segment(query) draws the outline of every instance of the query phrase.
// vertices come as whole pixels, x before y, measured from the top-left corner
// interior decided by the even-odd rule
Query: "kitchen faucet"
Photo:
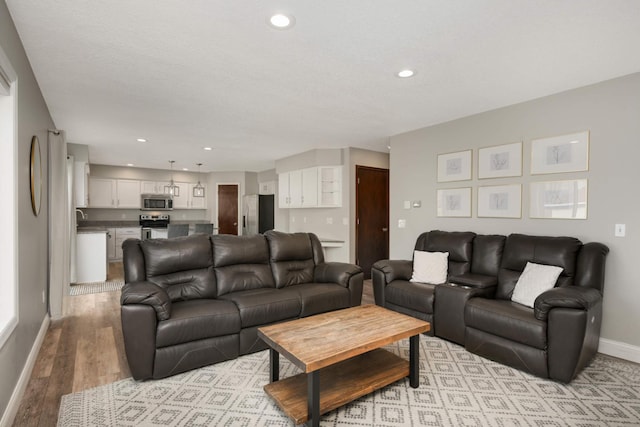
[[[81,210],[76,208],[75,211],[76,213],[80,213],[82,220],[85,220],[86,218],[86,217],[85,213]]]

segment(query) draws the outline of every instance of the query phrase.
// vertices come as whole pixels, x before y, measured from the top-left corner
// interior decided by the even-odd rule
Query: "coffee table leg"
[[[319,427],[320,415],[320,383],[319,370],[316,370],[307,374],[307,387],[308,409],[308,415],[309,419],[306,425],[310,427]]]
[[[412,388],[419,388],[419,335],[415,335],[410,337],[410,356],[409,360],[410,368],[409,378],[410,380],[410,384]]]
[[[271,382],[275,382],[279,380],[279,353],[274,349],[270,349],[270,380]]]

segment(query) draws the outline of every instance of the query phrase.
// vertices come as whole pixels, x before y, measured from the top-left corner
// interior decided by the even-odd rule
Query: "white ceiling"
[[[640,71],[640,1],[636,0],[246,0],[93,0],[6,0],[12,16],[56,126],[66,131],[68,142],[89,145],[91,163],[159,168],[169,168],[168,160],[176,160],[175,167],[195,169],[196,162],[204,163],[202,171],[259,171],[274,168],[274,160],[316,148],[361,147],[384,152],[391,135]],[[294,14],[297,23],[291,30],[273,30],[266,21],[273,12]],[[399,79],[394,73],[409,66],[418,73],[411,79]],[[140,136],[150,140],[146,143],[135,142]],[[215,147],[211,152],[202,151],[205,146]]]

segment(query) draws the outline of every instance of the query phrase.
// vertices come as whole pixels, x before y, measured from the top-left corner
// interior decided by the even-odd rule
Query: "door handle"
[[[387,232],[388,230],[389,229],[385,227],[383,228],[382,229],[383,232]]]
[[[233,225],[236,226],[237,226],[237,222],[234,222]]]

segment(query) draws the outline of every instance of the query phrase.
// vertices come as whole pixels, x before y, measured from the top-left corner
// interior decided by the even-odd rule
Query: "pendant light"
[[[170,182],[168,186],[165,186],[165,193],[170,194],[170,195],[175,197],[179,197],[180,195],[179,193],[180,189],[175,183],[173,177],[173,165],[175,162],[174,160],[170,160],[169,163],[170,163],[171,175]]]
[[[202,163],[197,163],[198,169],[198,180],[197,184],[193,187],[193,197],[205,197],[205,189],[203,185],[201,184],[200,179],[200,168],[202,165]]]

